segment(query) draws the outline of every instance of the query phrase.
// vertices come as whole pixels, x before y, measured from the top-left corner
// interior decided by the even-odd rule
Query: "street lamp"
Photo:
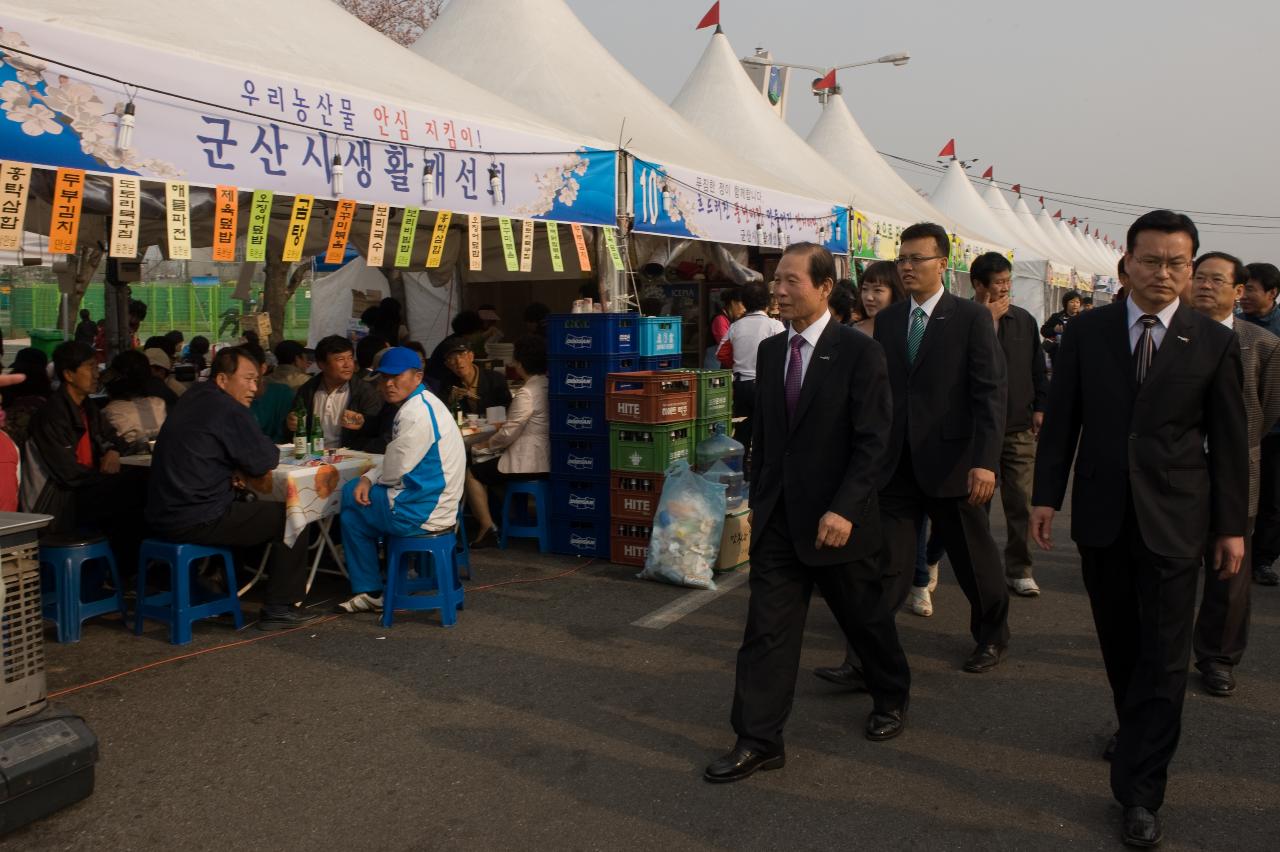
[[[883,55],[879,58],[825,68],[803,64],[778,62],[761,55],[764,51],[758,50],[757,55],[747,57],[741,60],[744,64],[765,67],[771,66],[784,68],[809,70],[819,75],[813,82],[813,92],[820,102],[825,105],[830,96],[841,92],[840,86],[819,87],[819,83],[832,73],[848,69],[878,64],[888,64],[899,67],[907,64],[912,56],[906,51]]]

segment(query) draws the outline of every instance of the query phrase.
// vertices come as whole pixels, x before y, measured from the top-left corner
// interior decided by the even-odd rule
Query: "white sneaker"
[[[933,607],[930,592],[928,587],[912,587],[907,606],[910,612],[916,615],[924,617],[930,617],[933,613]]]
[[[359,593],[342,603],[338,605],[338,610],[347,613],[370,612],[381,612],[383,607],[383,596],[374,596],[367,593]]]
[[[927,566],[929,577],[929,581],[927,587],[927,591],[931,593],[936,590],[939,578],[939,567],[940,563],[932,563]]]
[[[1034,579],[1030,578],[1021,578],[1015,580],[1009,581],[1008,586],[1018,595],[1028,597],[1040,596],[1041,591]]]

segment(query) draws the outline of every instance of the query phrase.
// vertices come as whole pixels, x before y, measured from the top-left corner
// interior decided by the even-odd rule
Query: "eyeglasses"
[[[895,262],[898,266],[909,266],[914,267],[919,266],[927,261],[943,259],[946,256],[926,256],[912,255],[897,258]]]
[[[1148,271],[1155,272],[1163,268],[1174,274],[1178,274],[1187,270],[1191,265],[1190,261],[1184,258],[1166,259],[1154,257],[1144,257],[1135,259],[1137,264]]]
[[[1198,274],[1194,276],[1193,281],[1196,284],[1203,284],[1207,283],[1216,286],[1222,286],[1235,283],[1232,280],[1220,275],[1211,276],[1207,275]]]

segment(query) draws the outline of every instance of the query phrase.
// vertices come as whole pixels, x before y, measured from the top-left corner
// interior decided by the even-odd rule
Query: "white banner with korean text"
[[[180,52],[168,52],[0,12],[0,158],[48,166],[208,186],[227,185],[335,200],[334,160],[342,164],[342,196],[364,203],[598,225],[616,225],[616,152],[585,147],[570,139],[545,137],[415,105],[382,102],[326,86],[208,61]],[[135,112],[131,146],[120,150],[117,112],[132,96]],[[129,89],[106,78],[128,80]]]

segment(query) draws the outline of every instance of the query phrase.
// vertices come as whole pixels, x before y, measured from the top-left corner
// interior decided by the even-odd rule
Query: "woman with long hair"
[[[158,434],[167,414],[164,400],[150,393],[151,365],[147,357],[137,350],[128,350],[117,355],[110,365],[111,378],[106,385],[109,401],[102,413],[119,436],[135,450],[143,450]]]
[[[867,266],[863,273],[859,291],[859,299],[865,319],[855,324],[855,328],[869,335],[874,335],[874,317],[881,310],[889,305],[906,298],[906,292],[895,263],[890,261],[878,261]]]

